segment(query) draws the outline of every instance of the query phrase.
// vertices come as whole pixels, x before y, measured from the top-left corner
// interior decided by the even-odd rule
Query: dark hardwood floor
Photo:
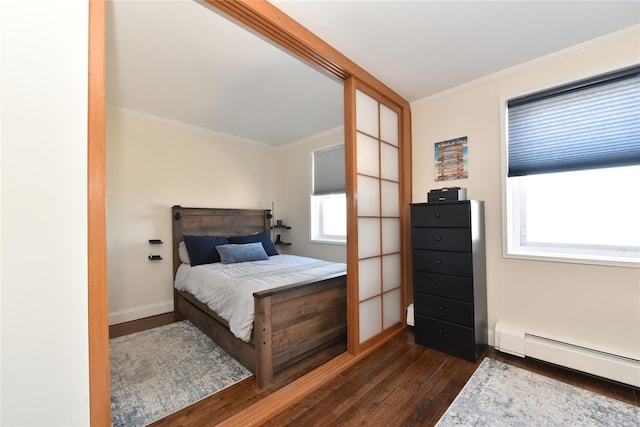
[[[528,358],[524,359],[488,349],[476,364],[469,362],[414,344],[413,331],[409,328],[394,337],[380,348],[308,396],[275,417],[266,424],[270,426],[309,426],[313,425],[332,426],[358,425],[377,426],[430,426],[436,423],[473,373],[483,357],[489,357],[640,407],[640,390],[632,387],[583,374]],[[153,426],[212,426],[239,412],[294,380],[296,376],[285,370],[276,376],[275,384],[258,391],[253,376],[153,424]],[[181,320],[179,316],[168,314],[110,327],[110,337],[120,336]],[[310,371],[326,360],[343,351],[343,347],[337,347],[303,363],[305,370]]]

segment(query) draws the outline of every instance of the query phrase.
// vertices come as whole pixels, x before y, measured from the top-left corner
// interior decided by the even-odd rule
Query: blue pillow
[[[236,236],[228,238],[229,243],[235,244],[258,243],[262,243],[264,249],[268,256],[279,255],[274,245],[271,241],[268,231],[263,231],[265,232],[244,236]]]
[[[183,239],[191,262],[191,266],[220,262],[220,256],[216,250],[216,246],[227,244],[229,243],[226,237],[216,236],[183,235]]]
[[[257,243],[237,244],[229,244],[216,246],[216,249],[220,256],[221,262],[224,264],[253,261],[264,260],[268,260],[269,258],[264,249],[262,243],[256,242]]]

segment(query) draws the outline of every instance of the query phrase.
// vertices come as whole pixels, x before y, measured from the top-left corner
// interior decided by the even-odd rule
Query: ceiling
[[[287,145],[343,125],[342,84],[229,20],[207,5],[190,0],[107,1],[106,57],[107,105],[180,122],[243,139],[276,146]],[[273,4],[369,72],[410,102],[430,96],[526,62],[632,26],[640,24],[640,1],[287,1],[273,0]]]
[[[278,146],[285,145],[342,125],[343,121],[343,84],[326,76],[295,57],[227,19],[211,8],[190,0],[149,0],[139,1],[117,0],[107,2],[106,17],[106,101],[108,106],[118,107],[195,126],[247,140]]]

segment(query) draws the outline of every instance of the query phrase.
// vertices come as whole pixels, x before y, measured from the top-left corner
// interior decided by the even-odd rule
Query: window
[[[507,101],[507,242],[507,255],[534,256],[578,262],[627,263],[640,263],[640,146],[640,66],[623,70]]]
[[[344,145],[340,145],[317,151],[312,153],[312,180],[311,203],[311,240],[329,243],[346,243],[346,203]]]

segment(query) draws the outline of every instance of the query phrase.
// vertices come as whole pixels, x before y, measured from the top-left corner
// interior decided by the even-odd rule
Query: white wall
[[[0,122],[1,136],[0,167],[1,229],[0,269],[1,297],[1,425],[35,425],[60,426],[89,425],[87,264],[87,138],[88,0],[48,1],[2,0],[0,4],[1,53]]]
[[[107,113],[107,208],[109,307],[111,324],[140,318],[173,310],[173,288],[171,206],[230,208],[270,208],[276,194],[276,150],[265,145],[234,140],[200,128],[119,109],[108,108]],[[150,253],[163,256],[162,261],[148,261]],[[149,245],[148,239],[162,239],[164,245]]]
[[[640,62],[640,37],[637,30],[617,34],[613,37],[532,62],[476,83],[412,103],[413,161],[413,201],[425,201],[429,189],[453,186],[467,187],[469,199],[486,200],[487,266],[489,326],[492,331],[497,321],[503,321],[523,328],[527,331],[622,355],[640,358],[640,269],[511,259],[502,258],[502,230],[500,97],[523,94]],[[434,142],[468,136],[469,158],[469,179],[454,181],[434,181]]]
[[[170,207],[176,204],[189,207],[250,208],[270,208],[275,201],[276,216],[292,227],[284,238],[294,245],[278,248],[281,252],[341,262],[346,260],[346,246],[309,243],[309,228],[310,152],[320,148],[343,143],[343,128],[331,130],[299,143],[278,149],[265,145],[235,140],[207,130],[122,109],[107,108],[107,215],[109,302],[109,323],[114,324],[173,311],[173,281]],[[148,261],[150,253],[163,256],[163,261]],[[148,239],[162,239],[164,245],[148,245]]]
[[[346,245],[314,243],[310,242],[310,202],[311,180],[311,152],[324,148],[344,143],[344,128],[340,127],[315,136],[297,144],[286,147],[278,152],[277,162],[279,197],[280,203],[276,205],[276,217],[293,227],[286,232],[286,239],[293,244],[285,248],[283,252],[337,262],[346,262]]]

